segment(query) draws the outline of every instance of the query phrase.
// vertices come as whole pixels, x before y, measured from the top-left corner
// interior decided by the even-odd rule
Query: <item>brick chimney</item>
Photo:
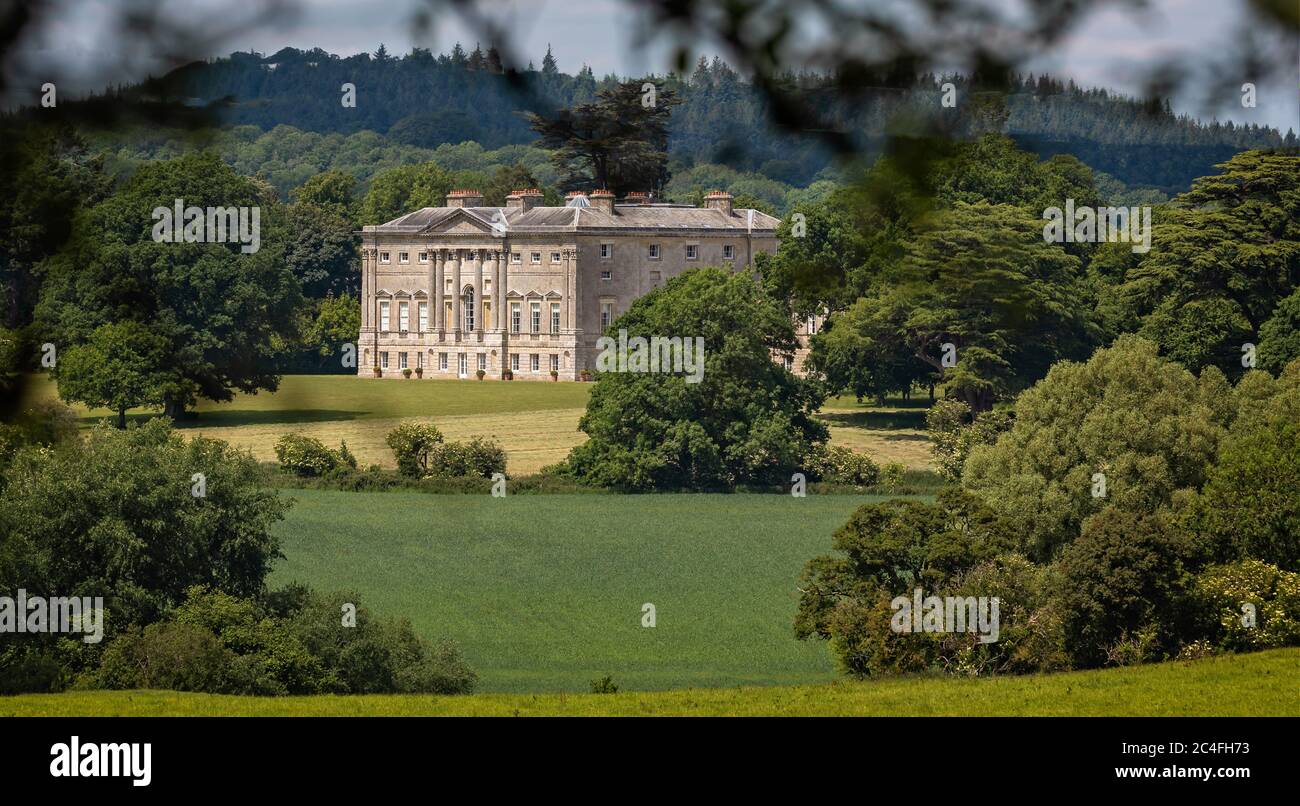
[[[482,195],[477,189],[454,189],[446,196],[446,207],[482,207],[483,199]]]
[[[589,196],[590,203],[592,208],[600,210],[610,215],[614,214],[615,195],[607,189],[599,189],[592,192]]]
[[[733,197],[730,193],[718,190],[713,190],[705,198],[703,206],[706,209],[717,209],[722,211],[725,215],[730,217],[733,213]]]
[[[506,198],[506,206],[509,208],[521,208],[524,210],[529,210],[540,205],[544,198],[544,194],[538,188],[527,188],[529,189],[514,190]]]
[[[646,192],[629,192],[624,201],[625,204],[632,204],[649,205],[651,202],[650,194]]]

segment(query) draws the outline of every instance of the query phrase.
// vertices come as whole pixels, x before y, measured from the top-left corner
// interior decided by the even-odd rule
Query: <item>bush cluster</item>
[[[337,451],[329,449],[318,439],[300,434],[290,433],[282,435],[277,441],[274,450],[282,468],[300,477],[321,477],[357,469],[357,461],[343,441]]]

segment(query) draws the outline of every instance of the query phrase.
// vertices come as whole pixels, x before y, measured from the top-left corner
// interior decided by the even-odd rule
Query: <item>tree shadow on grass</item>
[[[913,429],[925,430],[926,409],[919,408],[915,410],[897,411],[824,412],[818,415],[821,419],[832,425],[843,427],[879,430]],[[922,435],[897,435],[899,439],[927,438]]]
[[[263,425],[294,424],[355,420],[364,417],[368,412],[323,409],[249,410],[245,409],[211,410],[187,413],[186,417],[173,423],[177,429],[200,428],[216,428]],[[157,412],[141,412],[127,414],[128,423],[142,424],[148,421],[163,416]],[[98,414],[80,416],[79,421],[84,425],[93,425],[104,419],[116,423],[116,415]]]

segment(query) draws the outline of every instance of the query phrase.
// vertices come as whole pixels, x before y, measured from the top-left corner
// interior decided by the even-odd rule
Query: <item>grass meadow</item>
[[[250,450],[260,461],[274,461],[273,445],[281,434],[294,430],[320,439],[333,448],[343,439],[363,465],[396,466],[385,440],[387,433],[403,419],[432,420],[449,439],[462,440],[475,435],[498,439],[508,454],[508,471],[514,475],[530,474],[561,460],[587,437],[577,429],[592,385],[583,383],[460,380],[378,379],[339,375],[286,375],[276,393],[239,394],[229,403],[200,402],[195,419],[178,424],[187,432],[213,437]],[[858,403],[848,396],[828,400],[821,413],[831,430],[832,442],[869,455],[879,463],[900,462],[910,469],[932,469],[924,427],[925,401],[892,401],[885,408]],[[56,385],[42,374],[28,386],[32,400],[57,396]],[[86,426],[111,415],[109,411],[77,408]],[[146,418],[157,413],[143,410],[130,413],[133,418]]]
[[[818,685],[703,689],[605,694],[478,694],[458,697],[409,695],[335,696],[260,698],[154,691],[98,691],[0,697],[0,716],[74,715],[216,715],[229,716],[478,715],[511,716],[570,715],[688,715],[783,716],[814,715],[893,716],[1300,716],[1300,649],[1282,649],[1246,655],[1226,655],[1190,662],[1177,661],[1133,667],[1044,675],[974,679],[948,678],[895,678],[858,682],[844,680]]]

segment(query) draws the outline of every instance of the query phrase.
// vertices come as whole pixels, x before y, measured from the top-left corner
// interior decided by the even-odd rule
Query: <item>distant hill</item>
[[[251,125],[265,131],[284,124],[309,132],[349,134],[370,130],[397,144],[429,149],[473,139],[487,149],[534,141],[523,110],[546,112],[591,100],[600,88],[619,80],[611,75],[598,80],[586,66],[575,75],[559,72],[549,54],[541,68],[507,75],[492,50],[467,52],[458,45],[450,54],[435,55],[423,48],[398,58],[384,51],[342,58],[319,49],[308,51],[286,48],[270,56],[250,52],[188,65],[152,85],[191,104],[226,100],[224,119],[232,125]],[[1131,187],[1153,187],[1171,194],[1186,189],[1194,178],[1212,172],[1212,165],[1243,149],[1297,146],[1296,134],[1253,125],[1201,121],[1171,113],[1167,104],[1153,104],[1049,77],[1020,76],[999,121],[958,118],[953,130],[962,135],[998,127],[1041,155],[1070,153]],[[674,89],[684,102],[672,112],[670,152],[679,167],[714,162],[761,174],[794,186],[808,185],[832,158],[816,140],[774,130],[767,122],[764,99],[718,58],[700,61],[690,74],[649,77]],[[964,98],[965,82],[959,77],[919,76],[911,87],[884,88],[848,108],[826,91],[828,80],[812,73],[788,77],[824,116],[857,138],[867,153],[879,147],[887,123],[901,112],[941,119],[939,86],[952,79]],[[348,82],[356,87],[356,107],[343,107],[341,87]],[[141,93],[141,87],[125,87],[114,92]]]

